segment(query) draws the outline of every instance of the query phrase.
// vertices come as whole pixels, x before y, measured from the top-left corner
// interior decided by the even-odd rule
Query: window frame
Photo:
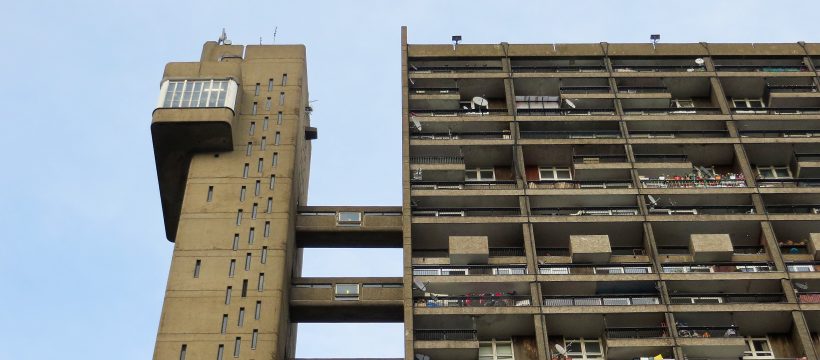
[[[334,293],[334,300],[341,300],[346,301],[355,300],[359,300],[361,295],[361,288],[360,284],[356,283],[339,283],[333,285]],[[339,293],[343,290],[341,287],[345,287],[348,286],[355,287],[354,293]]]
[[[478,360],[515,360],[514,345],[512,339],[506,340],[500,340],[494,338],[488,341],[479,341],[479,351]],[[508,345],[510,350],[509,355],[500,355],[498,351],[499,345]],[[490,351],[489,357],[486,355],[482,356],[480,350],[483,346],[485,348],[489,347]]]
[[[464,182],[485,182],[496,181],[495,169],[491,167],[487,168],[476,167],[476,168],[465,169]],[[485,171],[488,171],[492,173],[492,178],[484,178],[481,173]],[[470,173],[474,173],[475,177],[471,179],[469,176]]]
[[[565,181],[573,181],[572,171],[569,167],[555,166],[538,166],[539,181],[552,181],[556,182]],[[568,172],[568,178],[558,178],[559,171],[563,172],[564,171]],[[552,177],[545,177],[544,172],[552,172]]]
[[[765,113],[767,107],[765,103],[762,98],[732,98],[731,100],[732,106],[735,110],[736,113]],[[752,102],[760,102],[760,107],[751,107]],[[744,104],[744,107],[738,107],[738,103]]]
[[[567,351],[567,355],[573,359],[601,360],[605,359],[604,354],[603,344],[600,338],[588,338],[581,337],[577,338],[564,338],[564,346]],[[600,352],[594,353],[589,352],[586,348],[588,343],[597,343]],[[572,343],[576,343],[580,344],[580,352],[571,352],[568,344]]]
[[[227,78],[216,78],[212,79],[187,79],[165,80],[161,85],[160,92],[156,108],[160,109],[183,108],[222,108],[226,107],[235,111],[236,99],[238,87],[237,83],[233,79]],[[207,92],[205,99],[201,96]],[[214,94],[217,96],[211,101]]]
[[[794,179],[793,175],[789,166],[762,165],[755,166],[755,170],[759,179]],[[787,177],[780,176],[776,175],[778,170],[784,170],[788,173]],[[773,175],[771,176],[764,176],[761,170],[769,172]]]
[[[742,359],[775,359],[774,352],[772,348],[771,344],[767,336],[762,337],[744,337],[744,342],[749,350],[745,350],[743,354]],[[769,350],[756,350],[754,346],[754,341],[765,341],[766,345]]]

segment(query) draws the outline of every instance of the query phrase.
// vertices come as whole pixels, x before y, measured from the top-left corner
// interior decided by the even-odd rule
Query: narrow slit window
[[[268,111],[272,110],[271,109],[271,97],[268,97],[266,100],[265,106],[265,110]]]
[[[249,175],[249,163],[245,163],[243,169],[243,178],[247,178]]]
[[[246,156],[250,156],[252,154],[252,150],[253,144],[252,142],[247,142],[246,149]]]
[[[259,196],[261,192],[261,180],[256,180],[255,183],[254,195],[257,196]]]
[[[278,156],[279,156],[278,152],[274,152],[272,156],[272,167],[276,167],[278,164]]]
[[[256,303],[254,317],[255,320],[259,320],[261,317],[261,301],[256,301]]]
[[[260,94],[260,85],[261,85],[260,83],[256,83],[255,88],[254,95],[257,96]]]
[[[223,334],[225,334],[227,330],[228,322],[228,314],[223,314],[222,321],[220,329],[220,333]]]
[[[240,307],[238,317],[237,326],[241,327],[242,326],[244,325],[244,321],[245,309],[244,307]]]
[[[249,271],[251,266],[252,258],[252,253],[246,253],[244,270],[247,271]]]
[[[229,264],[229,268],[228,277],[230,278],[234,277],[235,273],[236,265],[236,261],[235,259],[231,259]]]
[[[281,111],[277,113],[277,125],[282,125],[283,119],[283,111],[282,113]]]
[[[198,258],[195,262],[194,274],[193,275],[194,278],[198,278],[200,274],[201,266],[201,260],[199,259]]]
[[[180,351],[179,360],[185,360],[187,353],[187,344],[182,344],[181,347]]]
[[[266,115],[263,119],[263,130],[268,130],[269,126],[269,117],[267,116]]]
[[[279,99],[279,105],[284,105],[285,101],[285,92],[280,92]]]
[[[270,235],[270,221],[266,221],[264,227],[264,237],[269,237]]]
[[[253,227],[251,227],[249,231],[248,242],[249,244],[253,244],[254,242],[255,232],[255,228]]]
[[[252,115],[257,115],[258,105],[258,103],[257,102],[253,102],[252,107]]]
[[[225,304],[228,305],[230,304],[231,299],[232,287],[230,286],[229,285],[226,289]]]
[[[281,134],[278,130],[275,134],[274,143],[274,145],[280,145],[281,139]]]
[[[243,280],[242,288],[241,297],[244,297],[243,298],[247,296],[247,294],[248,280],[246,279]]]
[[[257,218],[258,208],[258,203],[254,203],[252,207],[252,219],[256,219]]]
[[[208,187],[207,198],[207,202],[211,202],[213,199],[213,194],[214,186],[210,186]]]
[[[286,86],[287,84],[288,79],[288,75],[286,73],[282,75],[282,86]]]
[[[273,190],[275,185],[275,175],[271,175],[270,177],[269,188],[271,190]]]
[[[264,273],[260,273],[258,277],[257,290],[258,292],[262,292],[264,289],[264,279],[265,275]]]
[[[239,234],[235,232],[232,244],[232,250],[236,251],[237,249],[238,251],[239,241]]]
[[[263,158],[258,158],[257,172],[263,172],[263,168],[264,160]]]
[[[260,146],[260,150],[263,151],[265,150],[266,144],[266,138],[264,135],[261,139]]]
[[[240,202],[243,202],[245,200],[246,196],[246,186],[241,186],[240,190],[240,194],[239,198]]]
[[[273,198],[272,197],[268,197],[267,202],[266,211],[267,213],[271,213],[272,211],[273,202]]]
[[[252,333],[251,344],[251,349],[256,349],[257,345],[258,337],[258,329],[253,329]]]
[[[249,135],[254,135],[255,129],[255,122],[251,121],[253,122],[250,122],[249,131]]]
[[[270,78],[272,79],[269,79],[268,86],[268,90],[266,91],[271,92],[273,89],[274,79]]]
[[[236,337],[235,341],[233,357],[238,358],[240,355],[240,351],[241,337]]]
[[[268,248],[267,246],[263,246],[261,253],[260,259],[260,263],[262,264],[266,264]]]
[[[224,347],[223,343],[218,345],[217,360],[223,360],[224,351]]]
[[[243,210],[239,209],[237,212],[236,221],[236,225],[239,226],[241,225],[242,216]]]

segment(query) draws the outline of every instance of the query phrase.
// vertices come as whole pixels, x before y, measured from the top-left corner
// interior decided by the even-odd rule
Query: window
[[[285,99],[285,94],[284,92],[280,92],[279,99],[279,105],[284,105]]]
[[[225,304],[228,305],[230,304],[232,289],[231,285],[230,287],[229,285],[226,289]]]
[[[525,268],[521,267],[519,268],[493,268],[493,274],[496,275],[524,275],[525,273]]]
[[[237,84],[232,80],[167,80],[162,85],[160,93],[160,99],[157,108],[193,108],[216,107],[227,107],[233,109],[235,101],[237,89]]]
[[[240,191],[240,196],[239,198],[240,202],[241,202],[245,200],[246,192],[246,186],[241,186]]]
[[[572,177],[570,169],[566,167],[539,167],[539,180],[544,181],[567,181],[572,180]]]
[[[470,169],[465,171],[465,181],[495,181],[495,176],[493,168],[476,168],[474,169]]]
[[[181,347],[179,358],[179,360],[185,360],[187,352],[187,344],[182,344]]]
[[[253,135],[255,131],[255,122],[251,121],[253,122],[250,122],[249,131],[249,135]]]
[[[269,237],[270,235],[270,221],[266,221],[264,225],[263,236],[265,237]]]
[[[501,341],[494,339],[491,341],[483,341],[479,343],[479,360],[501,360],[514,359],[512,343],[512,340]]]
[[[335,284],[335,300],[359,300],[359,284]]]
[[[241,298],[242,296],[243,298],[247,296],[248,279],[244,279],[243,278]]]
[[[256,301],[256,303],[254,317],[255,320],[259,320],[261,317],[261,301]]]
[[[213,193],[214,187],[209,185],[206,200],[207,202],[211,202],[213,199]]]
[[[271,164],[273,167],[277,166],[278,162],[278,156],[279,156],[278,152],[274,152],[272,158],[272,164]]]
[[[272,197],[268,197],[266,209],[267,214],[272,212],[272,208],[273,202]]]
[[[244,267],[245,271],[249,271],[250,269],[251,263],[252,253],[246,253],[245,263]]]
[[[271,97],[268,97],[266,100],[265,106],[265,110],[268,111],[272,110],[271,109]]]
[[[258,278],[257,289],[258,292],[262,292],[264,289],[264,273],[260,273]]]
[[[759,178],[764,179],[791,179],[793,178],[791,173],[789,167],[783,166],[765,166],[756,166],[757,173]]]
[[[250,156],[252,153],[252,149],[253,143],[251,142],[247,142],[246,149],[246,156]]]
[[[280,145],[281,135],[279,131],[278,130],[275,134],[274,143],[274,145]]]
[[[269,117],[267,116],[266,115],[263,119],[263,130],[268,130],[269,126]]]
[[[247,178],[249,175],[249,163],[245,163],[243,167],[243,178]]]
[[[260,263],[265,265],[267,258],[268,247],[267,246],[263,246],[261,253],[260,259]]]
[[[258,208],[258,203],[254,203],[252,207],[252,219],[256,219],[257,218]]]
[[[286,86],[287,84],[288,76],[287,74],[283,74],[282,77],[282,86]]]
[[[241,337],[236,337],[235,341],[233,357],[237,359],[240,355],[240,351]]]
[[[764,103],[760,98],[755,99],[741,98],[739,99],[732,99],[732,103],[737,113],[765,113],[765,110],[760,110],[766,107]]]
[[[251,349],[256,349],[257,345],[258,335],[258,329],[253,329],[252,333],[251,344]]]
[[[260,150],[263,151],[265,150],[266,144],[266,138],[264,135],[261,139],[260,146]]]
[[[244,321],[245,309],[244,307],[240,307],[238,315],[237,326],[240,327],[244,325]]]
[[[603,353],[600,339],[578,338],[564,338],[564,345],[567,350],[568,355],[573,359],[603,359]]]
[[[223,360],[224,350],[224,346],[223,344],[219,344],[218,347],[217,360]]]
[[[236,261],[235,259],[231,259],[229,265],[229,271],[228,275],[230,279],[231,278],[235,275]]]
[[[225,334],[227,330],[228,320],[228,314],[223,314],[221,326],[220,331],[221,334]]]
[[[260,85],[261,85],[260,83],[256,83],[254,93],[255,96],[258,96],[260,93]]]
[[[695,106],[693,100],[689,99],[673,99],[672,102],[675,108],[694,108]]]
[[[268,83],[268,87],[267,91],[269,92],[273,90],[273,86],[274,80],[271,78]]]
[[[815,270],[814,266],[812,265],[804,265],[796,264],[794,265],[787,265],[787,270],[790,272],[814,272]]]
[[[237,212],[236,220],[236,224],[237,226],[241,225],[242,216],[243,210],[241,209],[240,208]]]
[[[258,104],[257,102],[253,102],[252,107],[252,115],[256,115],[257,114]]]
[[[337,213],[337,224],[342,225],[357,225],[361,224],[362,220],[362,216],[361,212],[342,211]]]
[[[259,158],[258,161],[257,170],[258,172],[262,172],[263,170],[263,166],[264,162],[263,158]]]
[[[201,264],[201,260],[199,259],[198,258],[195,262],[194,274],[194,278],[198,278],[200,273]]]
[[[234,236],[232,246],[232,250],[236,251],[237,249],[238,251],[239,239],[239,234],[234,234]]]
[[[255,183],[254,195],[256,196],[260,195],[261,191],[261,180],[256,180]]]
[[[281,111],[277,113],[277,125],[282,125],[283,115],[283,111],[282,113]]]
[[[275,181],[275,175],[271,175],[270,178],[269,185],[269,189],[272,190],[274,189]]]
[[[746,350],[744,353],[743,359],[775,359],[771,346],[767,337],[754,338],[752,337],[745,337]]]

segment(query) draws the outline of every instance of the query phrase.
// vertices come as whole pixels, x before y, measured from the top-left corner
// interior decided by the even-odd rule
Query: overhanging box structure
[[[401,48],[402,114],[395,131],[402,130],[403,201],[400,207],[306,206],[311,144],[319,135],[310,122],[305,47],[297,45],[227,45],[221,42],[206,42],[199,62],[167,64],[151,124],[166,233],[175,246],[154,359],[293,359],[298,322],[403,322],[405,329],[404,359],[553,359],[564,349],[572,359],[699,358],[818,358],[820,323],[820,277],[816,263],[820,225],[820,182],[811,175],[820,158],[819,44],[449,44],[409,45],[403,28]],[[301,276],[301,249],[312,247],[347,248],[354,247],[403,248],[404,263],[402,277],[314,278]]]

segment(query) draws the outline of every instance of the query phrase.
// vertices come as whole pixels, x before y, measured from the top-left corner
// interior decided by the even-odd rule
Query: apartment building
[[[311,142],[318,136],[310,121],[304,47],[280,45],[241,46],[207,42],[199,62],[167,64],[152,127],[166,233],[175,246],[155,352],[155,359],[293,359],[297,324],[308,322],[404,322],[404,360],[471,359],[817,359],[820,352],[820,138],[820,44],[452,44],[408,44],[406,28],[401,29],[403,202],[400,207],[309,206],[306,198]],[[310,278],[300,276],[303,248],[402,248],[404,272],[400,278]]]

